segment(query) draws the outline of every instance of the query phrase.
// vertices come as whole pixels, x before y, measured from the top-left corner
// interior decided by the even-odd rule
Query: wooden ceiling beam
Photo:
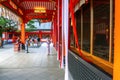
[[[39,19],[43,21],[41,22],[48,22],[52,21],[52,17],[50,16],[45,17],[47,16],[26,16],[25,21],[27,22],[33,19]]]
[[[25,15],[31,14],[29,13],[34,13],[34,10],[32,9],[27,9],[29,10],[25,10],[24,14],[25,12]],[[45,14],[52,14],[50,15],[54,14],[52,13],[56,11],[54,10],[46,10],[46,13]],[[39,14],[43,14],[44,13],[37,13]]]
[[[2,2],[3,7],[4,6],[17,15],[21,17],[22,17],[22,16],[19,11],[18,9],[20,8],[16,5],[17,7],[17,9],[15,9],[11,6],[13,5],[10,5],[10,0],[9,0],[7,1]],[[15,4],[14,1],[13,3]]]
[[[43,2],[47,1],[50,2],[54,1],[55,2],[58,0],[12,0],[15,5],[16,3],[17,9],[16,10],[14,9],[13,8],[10,4],[9,2],[11,1],[9,0],[5,1],[0,3],[2,4],[8,8],[13,12],[15,13],[24,19],[25,18],[37,18],[48,19],[52,19],[53,12],[57,11],[55,10],[46,10],[45,16],[44,13],[36,13],[35,14],[34,9],[26,9],[26,10],[21,6],[21,2],[22,3],[25,1],[29,1],[27,2],[31,1],[35,2],[36,1]],[[24,15],[21,15],[18,10],[19,9],[21,9]],[[39,16],[40,15],[36,16],[36,14],[42,14]],[[32,15],[29,15],[30,14]]]
[[[50,2],[50,0],[22,0],[22,2],[29,1],[33,1],[33,2],[37,1],[42,2]]]
[[[52,16],[26,16],[26,18],[31,19],[31,18],[34,19],[52,19]]]

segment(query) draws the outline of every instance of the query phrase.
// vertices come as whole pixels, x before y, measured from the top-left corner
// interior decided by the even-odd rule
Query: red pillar
[[[58,24],[57,22],[58,26],[57,24],[58,29],[57,27],[58,37],[58,44],[57,45],[58,49],[57,60],[60,60],[60,0],[58,0],[57,4],[58,3],[57,7],[58,5],[57,9],[58,13],[57,11],[57,16],[58,22],[57,20]]]
[[[25,23],[22,23],[21,26],[21,42],[25,44]]]
[[[68,50],[70,47],[70,41],[71,43],[70,38],[70,29],[71,25],[70,22],[71,24],[71,19],[69,19],[69,23],[68,30]]]
[[[53,27],[53,41],[55,49],[56,47],[56,43],[57,39],[56,41],[57,33],[56,35],[57,30],[56,29],[57,25],[56,27],[57,22],[56,24],[56,18],[54,14],[54,18]]]
[[[113,75],[113,80],[120,80],[120,0],[115,0],[115,24],[114,37],[114,62]]]
[[[39,38],[42,39],[42,33],[43,32],[39,31]]]
[[[13,33],[12,40],[13,43],[15,43],[15,35],[14,37],[15,33]]]
[[[55,36],[54,34],[55,42],[55,47],[57,51],[57,35],[58,37],[57,32],[58,32],[57,29],[57,13],[55,11],[54,20],[54,30],[55,34],[54,32]]]
[[[60,21],[59,25],[60,23],[59,30],[59,50],[60,48],[59,53],[59,61],[61,59],[62,53],[62,42],[61,44],[62,40],[62,16],[61,18],[62,14],[62,0],[59,0],[59,5],[60,3],[59,7],[60,5],[60,11],[59,14],[60,12],[59,16],[60,18],[58,19],[60,20],[59,23]]]
[[[64,18],[65,20],[64,16],[65,18],[64,13],[64,7],[63,3],[64,5],[64,0],[62,0],[62,11],[61,9],[62,13],[61,12],[62,16],[62,20],[61,24],[62,22],[61,33],[62,36],[61,39],[62,37],[61,42],[62,42],[61,45],[61,49],[60,62],[60,67],[63,68],[64,68],[64,61],[63,63],[64,59],[64,47],[65,49],[64,44],[64,26],[65,28],[64,23]]]
[[[88,62],[92,62],[86,58],[84,57],[86,56],[83,56],[78,42],[78,37],[76,27],[76,23],[74,15],[74,5],[76,2],[73,3],[72,0],[70,0],[70,10],[71,16],[71,20],[73,24],[73,32],[75,37],[75,41],[79,51],[79,55],[85,60]],[[77,1],[78,1],[79,0],[77,0]]]
[[[54,25],[54,21],[53,19],[52,26],[52,33],[53,45],[55,45],[55,36],[54,38],[55,34],[55,29]]]
[[[73,24],[73,32],[75,37],[75,41],[80,53],[80,56],[82,56],[82,54],[80,50],[80,46],[79,46],[77,33],[75,20],[74,13],[74,6],[73,8],[74,4],[72,1],[73,0],[70,0],[70,10],[71,16],[71,20]]]

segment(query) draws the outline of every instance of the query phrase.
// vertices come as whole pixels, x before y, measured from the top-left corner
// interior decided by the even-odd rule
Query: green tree
[[[6,25],[7,21],[2,15],[0,18],[0,25],[1,27],[5,27]]]
[[[36,31],[37,28],[34,26],[34,22],[35,24],[34,20],[32,20],[28,22],[27,25],[26,31],[28,32],[32,31]]]
[[[17,30],[17,23],[12,20],[10,20],[6,18],[5,19],[2,15],[0,18],[0,37],[2,34],[2,32],[12,32]]]
[[[4,27],[6,26],[6,22],[7,22],[5,18],[2,16],[0,18],[0,36],[2,36],[2,32],[4,32]]]
[[[7,18],[7,21],[5,29],[6,32],[12,32],[16,31],[18,26],[17,27],[17,23],[12,20],[8,20]]]

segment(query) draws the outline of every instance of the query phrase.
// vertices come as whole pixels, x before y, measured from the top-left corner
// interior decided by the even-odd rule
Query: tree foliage
[[[10,20],[6,18],[5,19],[2,15],[0,18],[0,35],[2,35],[2,32],[12,32],[17,30],[17,23],[12,20]]]
[[[36,31],[36,29],[37,29],[34,25],[35,22],[32,20],[28,22],[27,25],[26,31],[28,32],[32,31]]]

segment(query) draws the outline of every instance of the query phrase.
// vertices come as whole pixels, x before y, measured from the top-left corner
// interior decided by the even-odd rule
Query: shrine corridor
[[[60,69],[59,66],[59,62],[57,60],[57,55],[55,50],[52,45],[51,43],[51,54],[49,55],[47,55],[47,45],[48,44],[44,43],[38,48],[29,48],[29,52],[31,53],[26,53],[23,51],[18,52],[14,52],[14,48],[13,45],[9,44],[10,45],[5,45],[4,48],[0,48],[0,80],[64,80],[64,70]]]

